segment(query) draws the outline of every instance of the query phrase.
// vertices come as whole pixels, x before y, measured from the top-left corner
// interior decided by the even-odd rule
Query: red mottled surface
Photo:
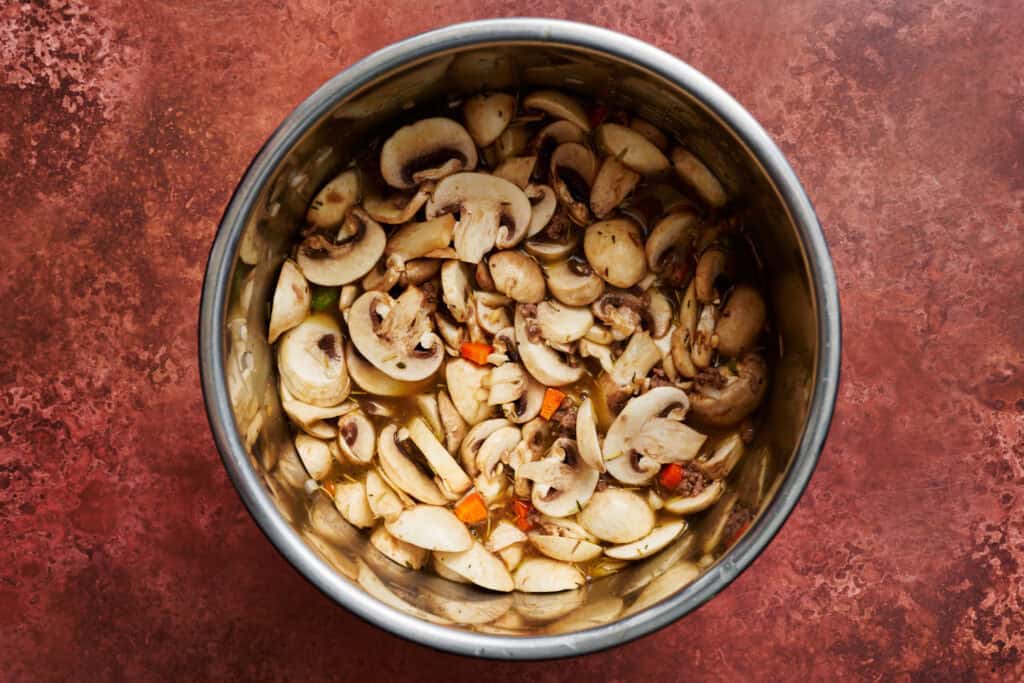
[[[277,679],[360,678],[364,680],[578,680],[582,677],[659,680],[1020,679],[1024,674],[1024,240],[1024,6],[1017,2],[838,2],[490,0],[148,3],[70,1],[36,5],[0,4],[0,292],[0,679]],[[589,21],[644,38],[692,63],[733,93],[778,140],[817,206],[838,272],[844,315],[843,383],[831,437],[809,489],[776,541],[742,577],[694,616],[633,644],[566,664],[487,663],[443,655],[380,632],[328,601],[291,569],[256,529],[226,477],[207,430],[198,384],[195,323],[204,260],[222,210],[248,162],[277,123],[322,81],[369,52],[404,36],[450,22],[492,16],[533,14]]]

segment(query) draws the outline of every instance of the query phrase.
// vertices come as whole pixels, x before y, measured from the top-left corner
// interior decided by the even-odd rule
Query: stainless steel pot
[[[836,282],[827,248],[810,202],[785,159],[757,122],[723,90],[683,62],[638,40],[592,26],[542,19],[507,19],[462,24],[420,35],[383,49],[336,76],[301,104],[269,139],[247,171],[225,213],[209,256],[200,315],[200,354],[203,389],[212,430],[230,477],[259,526],[292,564],[328,596],[365,619],[397,635],[446,651],[493,658],[532,659],[578,655],[621,644],[671,623],[712,598],[749,565],[778,531],[808,482],[824,442],[834,406],[840,368],[840,320]],[[690,584],[670,568],[703,552],[700,528],[653,557],[572,595],[501,596],[398,567],[379,554],[319,496],[308,497],[302,488],[306,476],[294,452],[278,401],[271,351],[266,341],[266,304],[287,246],[313,191],[406,110],[486,88],[527,88],[557,86],[629,108],[686,141],[724,182],[756,239],[780,341],[763,437],[766,456],[748,476],[760,513],[749,531]]]

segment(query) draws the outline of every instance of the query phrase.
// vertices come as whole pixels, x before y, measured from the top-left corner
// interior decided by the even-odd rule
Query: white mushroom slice
[[[525,251],[542,263],[551,263],[567,259],[575,252],[579,242],[579,231],[571,227],[557,229],[562,231],[557,239],[545,235],[542,240],[540,235],[525,242],[523,247]],[[567,213],[559,207],[548,223],[565,223],[572,225]],[[546,232],[551,233],[551,224]]]
[[[499,550],[497,554],[510,572],[515,570],[523,559],[525,543],[518,543]]]
[[[538,304],[535,318],[542,337],[549,342],[566,344],[583,338],[592,326],[594,321],[592,314],[588,308],[567,306],[547,300]]]
[[[695,377],[697,370],[692,359],[692,345],[695,334],[698,315],[698,306],[696,297],[695,282],[691,280],[679,309],[679,323],[672,336],[672,356],[673,364],[678,373],[684,377]]]
[[[582,605],[587,595],[587,590],[567,590],[559,593],[540,594],[521,592],[516,592],[513,597],[515,611],[527,620],[537,623],[549,622],[572,612]]]
[[[408,382],[423,380],[436,373],[444,357],[443,345],[440,338],[433,332],[425,296],[419,288],[410,285],[397,300],[382,292],[366,292],[353,304],[347,320],[350,336],[354,345],[367,361],[392,378]]]
[[[461,345],[465,340],[465,328],[454,321],[448,316],[438,311],[434,317],[434,321],[440,335],[444,341],[447,353],[451,356],[459,356]]]
[[[614,488],[608,488],[594,494],[590,501],[578,516],[579,523],[588,531],[602,540],[619,544],[632,542],[647,535],[653,528],[655,521],[655,514],[642,497],[631,491]]]
[[[434,182],[424,182],[413,193],[401,192],[386,196],[370,193],[363,198],[362,207],[369,216],[380,223],[387,224],[402,224],[410,221],[425,204],[429,198],[435,186]]]
[[[448,501],[432,480],[408,457],[402,452],[396,439],[398,430],[392,423],[382,430],[378,438],[378,457],[383,472],[394,485],[416,499],[432,505],[445,505]]]
[[[506,363],[493,369],[488,380],[489,392],[488,405],[500,405],[517,401],[525,393],[527,382],[527,376],[520,365],[516,363]]]
[[[507,520],[501,520],[492,530],[485,542],[485,548],[491,552],[497,552],[515,544],[522,543],[527,541],[527,535],[519,529],[511,522]]]
[[[608,327],[595,323],[590,329],[585,336],[585,339],[597,344],[605,345],[613,343],[615,340],[613,333]]]
[[[511,182],[525,191],[529,187],[531,177],[537,160],[537,156],[522,156],[520,157],[511,157],[504,160],[494,169],[493,174],[498,177],[502,178]],[[528,192],[527,196],[530,197]]]
[[[552,152],[550,160],[549,180],[558,200],[568,211],[570,218],[578,225],[586,225],[590,220],[589,201],[592,187],[598,168],[596,157],[588,147],[574,142],[568,142],[560,145]]]
[[[517,446],[521,438],[521,434],[519,428],[511,426],[501,428],[490,434],[479,448],[476,458],[476,470],[486,477],[493,477],[500,473],[502,462],[507,461],[509,453]]]
[[[319,438],[329,439],[336,437],[336,428],[323,421],[344,415],[358,408],[357,404],[352,401],[346,401],[332,407],[320,407],[297,400],[288,390],[282,381],[278,385],[282,408],[291,421],[308,433]]]
[[[297,251],[297,262],[306,279],[319,285],[332,286],[344,285],[355,281],[369,273],[383,253],[386,243],[386,236],[380,225],[357,207],[352,210],[335,236],[329,238],[317,232],[304,239]]]
[[[588,396],[581,404],[578,410],[576,425],[576,441],[580,457],[586,465],[600,473],[604,473],[606,468],[598,435],[592,399]]]
[[[398,596],[378,577],[369,568],[363,560],[357,560],[359,568],[357,582],[371,596],[388,606],[415,617],[432,623],[444,625],[452,624],[449,620],[421,610]]]
[[[635,388],[638,384],[657,363],[661,357],[661,353],[647,332],[636,332],[631,338],[621,356],[616,360],[612,370],[609,374],[610,378],[620,387]]]
[[[458,221],[455,227],[453,237],[454,246],[460,260],[477,264],[484,255],[494,247],[507,248],[514,246],[525,237],[531,216],[531,204],[522,190],[507,180],[483,173],[458,173],[441,180],[426,208],[428,219],[449,212],[458,214]]]
[[[606,597],[591,602],[556,622],[551,624],[545,629],[546,633],[557,634],[570,633],[605,625],[615,620],[622,611],[624,603],[622,599],[617,597]]]
[[[712,362],[716,342],[715,333],[718,316],[718,310],[713,304],[705,304],[701,310],[698,320],[690,354],[695,368],[707,368]]]
[[[530,140],[529,149],[542,154],[546,150],[551,151],[560,144],[568,142],[585,143],[587,139],[586,132],[576,124],[566,120],[560,120],[549,124],[543,128]]]
[[[728,198],[724,188],[720,182],[705,164],[687,150],[677,147],[671,153],[673,165],[679,178],[694,188],[709,205],[715,208],[720,208],[725,204]]]
[[[664,500],[655,489],[648,489],[647,496],[647,501],[651,508],[656,511],[661,510],[664,506]]]
[[[634,189],[640,180],[640,174],[634,171],[614,157],[608,156],[603,161],[593,182],[590,195],[590,209],[598,219],[603,219],[616,209]]]
[[[438,561],[436,554],[431,554],[431,567],[438,575],[440,577],[446,580],[461,584],[467,584],[471,583],[467,578],[449,569]]]
[[[467,432],[468,426],[456,408],[447,391],[442,390],[438,394],[437,400],[439,416],[445,438],[445,444],[448,451],[453,453],[458,451]]]
[[[641,485],[647,483],[660,469],[658,463],[648,458],[635,458],[631,442],[649,420],[664,413],[674,406],[688,406],[689,402],[685,392],[675,387],[657,387],[640,396],[630,400],[613,422],[606,435],[603,446],[603,453],[608,471],[618,480],[628,485]]]
[[[515,329],[518,351],[525,367],[538,382],[550,387],[556,387],[571,384],[579,380],[583,372],[583,366],[574,367],[565,363],[556,351],[541,343],[531,341],[527,333],[526,320],[522,312],[523,306],[519,304],[516,308],[515,317]]]
[[[639,132],[616,123],[607,123],[598,127],[595,133],[595,139],[598,146],[605,155],[617,158],[625,165],[642,174],[647,175],[659,173],[669,168],[669,160],[658,148]]]
[[[452,552],[460,552],[470,549],[474,542],[466,526],[447,508],[431,505],[417,505],[402,511],[395,520],[385,523],[386,528],[393,536],[412,545],[429,550]]]
[[[450,119],[437,117],[425,119],[399,129],[382,145],[380,157],[381,175],[390,186],[401,189],[411,188],[426,180],[438,180],[457,172],[475,169],[478,159],[477,150],[468,132],[458,123]]]
[[[389,533],[384,526],[379,526],[374,530],[369,539],[371,545],[388,558],[398,564],[412,570],[417,570],[422,568],[428,559],[429,551],[398,539]]]
[[[359,200],[360,196],[360,186],[358,173],[354,168],[342,172],[326,184],[313,199],[306,214],[306,220],[313,226],[319,228],[330,228],[339,225]]]
[[[538,264],[523,252],[515,250],[508,250],[494,253],[488,257],[488,268],[496,290],[518,302],[525,303],[537,303],[543,300],[545,293],[545,279]]]
[[[680,463],[692,460],[697,456],[707,437],[677,420],[659,417],[655,417],[648,420],[630,442],[632,450],[661,464]]]
[[[502,406],[502,411],[506,418],[515,424],[524,424],[536,418],[541,409],[546,388],[527,374],[525,378],[526,383],[524,392],[520,398],[511,403],[507,403]]]
[[[634,602],[627,611],[628,614],[636,613],[658,603],[681,590],[700,576],[701,570],[699,566],[692,562],[684,561],[652,580],[637,597]]]
[[[579,341],[578,348],[579,352],[582,357],[591,357],[598,360],[604,373],[612,373],[614,366],[614,361],[610,347],[606,344],[595,343],[585,338]]]
[[[402,263],[423,257],[435,250],[445,248],[451,241],[455,225],[454,217],[449,214],[445,214],[424,222],[406,224],[390,235],[384,251],[386,255],[399,257]]]
[[[359,289],[357,285],[351,284],[340,287],[341,288],[339,295],[338,309],[342,314],[346,313],[359,294]]]
[[[309,314],[311,299],[311,291],[308,283],[295,262],[287,258],[282,265],[273,297],[268,334],[268,343],[274,343],[281,334],[300,324]]]
[[[326,314],[314,314],[282,336],[277,352],[278,370],[283,384],[294,397],[303,402],[322,407],[336,406],[348,396],[351,384],[342,348],[341,330],[334,318]]]
[[[514,96],[504,93],[493,93],[476,95],[467,99],[463,106],[463,114],[466,121],[466,127],[474,142],[480,147],[485,147],[493,143],[502,133],[510,123],[514,115],[516,107],[516,101]]]
[[[710,455],[697,459],[695,466],[703,474],[710,479],[726,479],[744,454],[745,448],[739,433],[732,433],[716,444]]]
[[[553,296],[560,302],[569,306],[587,306],[599,298],[603,292],[605,287],[604,281],[590,266],[586,261],[574,258],[550,264],[545,267],[548,288]]]
[[[397,285],[401,278],[404,265],[399,258],[392,256],[382,256],[371,270],[363,277],[358,286],[364,291],[376,291],[387,292]]]
[[[563,119],[572,123],[584,131],[590,131],[589,120],[585,110],[578,100],[564,93],[554,90],[541,90],[532,93],[523,99],[522,105],[524,110],[539,110],[556,119]]]
[[[565,562],[577,563],[591,561],[602,554],[602,546],[580,539],[549,535],[535,532],[528,535],[530,542],[542,554],[553,559]]]
[[[442,264],[441,273],[442,297],[452,317],[458,322],[466,322],[470,311],[470,279],[465,265],[458,261],[450,260]]]
[[[725,356],[737,356],[751,349],[756,343],[764,326],[766,318],[766,307],[763,297],[755,288],[745,284],[741,284],[734,288],[727,300],[715,328],[715,333],[718,337],[718,351]]]
[[[382,518],[386,520],[394,520],[404,510],[405,506],[394,490],[386,482],[376,469],[370,469],[367,473],[365,483],[366,495],[368,504],[375,517]]]
[[[607,556],[617,559],[636,560],[648,557],[662,550],[683,533],[687,527],[687,523],[681,520],[666,523],[656,527],[647,535],[631,543],[609,547],[603,551]]]
[[[424,393],[416,396],[415,401],[418,411],[429,427],[433,434],[439,438],[444,434],[440,416],[437,397],[434,393]]]
[[[607,292],[591,305],[591,310],[596,318],[607,325],[614,341],[620,341],[628,338],[641,327],[643,321],[644,303],[642,299],[635,295],[620,291],[613,290]]]
[[[602,278],[611,285],[625,289],[637,284],[646,274],[646,263],[643,251],[643,239],[638,225],[630,219],[618,218],[592,224],[586,230],[584,236],[584,251],[591,268]]]
[[[542,231],[548,224],[554,215],[557,208],[557,199],[553,189],[546,185],[528,184],[525,189],[525,193],[531,203],[532,210],[530,222],[527,229],[527,237],[533,237]]]
[[[445,368],[446,385],[456,409],[469,425],[475,425],[485,419],[490,414],[491,410],[487,403],[488,391],[485,384],[490,372],[488,367],[478,366],[466,359],[456,358],[448,361]]]
[[[586,581],[584,574],[572,565],[546,558],[532,557],[523,560],[517,568],[513,576],[515,589],[527,593],[548,593],[573,590],[582,587]]]
[[[522,154],[526,149],[530,136],[530,131],[525,125],[511,125],[502,132],[494,143],[494,150],[498,160],[501,161]]]
[[[333,501],[340,514],[350,523],[354,526],[362,528],[373,527],[375,516],[368,503],[366,487],[363,482],[356,481],[354,482],[339,482],[334,484],[334,490]]]
[[[407,425],[410,437],[422,453],[431,469],[436,473],[447,489],[456,494],[462,494],[472,486],[472,482],[448,451],[444,447],[427,425],[421,418],[413,418]]]
[[[647,292],[651,336],[656,339],[667,337],[669,331],[672,323],[673,312],[671,304],[667,296],[659,290],[650,288]],[[663,356],[666,351],[663,350]]]
[[[648,267],[652,272],[659,273],[669,265],[670,255],[674,250],[686,249],[688,251],[692,249],[699,219],[696,213],[688,208],[674,211],[660,220],[651,231],[645,244],[645,255]]]
[[[506,614],[515,614],[510,612],[513,599],[509,594],[482,596],[484,597],[461,598],[463,590],[458,595],[442,594],[426,592],[427,603],[434,611],[458,624],[474,626],[478,629],[484,629],[488,632],[506,632],[500,627]],[[493,627],[495,631],[488,630]]]
[[[506,307],[511,302],[505,295],[492,292],[475,292],[473,297],[475,312],[475,322],[486,332],[492,335],[507,327],[511,324]]]
[[[530,499],[534,508],[543,514],[553,517],[567,517],[585,508],[594,494],[599,477],[599,472],[584,463],[578,453],[578,448],[573,440],[565,438],[556,439],[545,458],[540,460],[521,464],[516,471],[517,477],[534,480]]]
[[[720,499],[725,490],[725,484],[721,481],[713,481],[695,495],[673,497],[665,501],[664,508],[668,512],[679,515],[687,515],[702,511],[708,508]]]
[[[372,395],[388,397],[408,396],[429,390],[433,384],[433,378],[429,377],[419,382],[406,382],[395,379],[382,372],[368,362],[359,353],[352,344],[348,343],[345,350],[345,355],[347,367],[352,380],[361,389]]]
[[[668,137],[657,127],[643,118],[635,117],[630,122],[630,128],[641,134],[646,138],[660,150],[664,150],[668,147],[669,143]]]
[[[511,592],[514,587],[512,576],[499,558],[487,551],[479,541],[472,541],[470,547],[460,552],[449,552],[443,551],[436,554],[437,561],[451,570],[465,577],[478,586],[499,592]]]
[[[341,417],[338,422],[338,445],[345,456],[355,463],[365,464],[371,461],[375,451],[376,437],[374,426],[366,416],[361,411],[352,411]]]
[[[333,462],[333,458],[327,442],[300,432],[294,438],[294,446],[303,465],[310,477],[318,481],[326,477],[330,470]]]
[[[481,473],[477,465],[479,451],[489,436],[501,429],[512,426],[509,421],[500,418],[496,418],[483,421],[471,428],[464,438],[460,452],[460,457],[464,470],[474,477]]]

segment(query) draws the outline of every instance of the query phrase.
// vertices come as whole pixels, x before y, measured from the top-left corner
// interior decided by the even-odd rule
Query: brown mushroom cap
[[[766,316],[766,308],[764,300],[760,293],[752,286],[743,284],[738,286],[730,293],[716,326],[715,331],[719,339],[717,347],[720,353],[726,356],[735,356],[753,348],[765,324]]]
[[[408,189],[428,180],[438,180],[459,171],[475,169],[478,160],[477,149],[470,135],[463,126],[451,119],[437,117],[425,119],[398,129],[382,146],[380,158],[381,175],[388,184],[398,189]]]
[[[708,372],[716,373],[722,380],[712,377],[704,381],[698,377],[691,400],[692,415],[699,421],[710,426],[725,427],[736,425],[756,409],[762,401],[766,393],[768,380],[768,368],[762,356],[757,353],[749,352],[740,356],[736,364],[738,375],[733,376],[730,369],[725,366]]]
[[[588,261],[596,273],[611,285],[622,288],[629,288],[636,284],[646,275],[647,271],[643,248],[643,239],[638,225],[632,220],[621,218],[594,223],[587,228],[584,237],[584,251]]]
[[[514,250],[494,252],[488,259],[488,267],[496,290],[516,301],[524,303],[536,303],[543,300],[546,291],[544,277],[538,264],[523,252]]]

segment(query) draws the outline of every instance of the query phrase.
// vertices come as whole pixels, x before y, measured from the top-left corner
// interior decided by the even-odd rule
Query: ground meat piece
[[[666,386],[675,386],[668,378],[663,368],[657,367],[651,371],[650,378],[650,388],[654,388]]]
[[[578,408],[564,399],[561,405],[552,416],[549,421],[552,426],[552,430],[556,437],[563,436],[574,438]]]
[[[706,368],[699,371],[695,378],[695,382],[698,387],[704,387],[718,389],[724,388],[726,384],[726,378],[716,368]]]
[[[738,534],[753,518],[755,514],[755,510],[741,503],[737,503],[731,511],[726,521],[722,537],[726,543],[731,543]]]
[[[673,495],[684,497],[689,497],[694,496],[700,493],[705,489],[709,482],[701,472],[700,472],[689,463],[682,464],[683,475],[682,479],[673,491]]]

